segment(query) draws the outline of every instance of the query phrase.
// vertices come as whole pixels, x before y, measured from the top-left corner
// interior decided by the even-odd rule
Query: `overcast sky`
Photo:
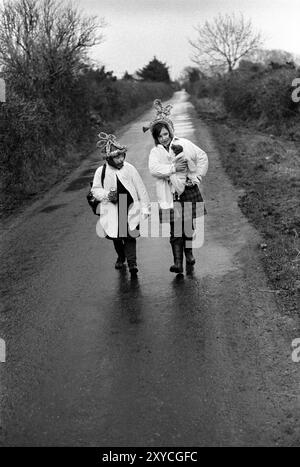
[[[105,19],[107,23],[105,30],[105,41],[90,52],[90,56],[100,64],[104,64],[107,70],[113,70],[118,77],[122,76],[126,69],[130,74],[141,68],[151,60],[154,55],[160,60],[167,63],[172,79],[177,78],[185,66],[192,65],[191,58],[191,47],[188,42],[188,38],[194,39],[196,34],[192,27],[211,19],[219,13],[243,13],[245,17],[251,19],[255,29],[261,31],[265,38],[265,48],[271,49],[282,49],[300,55],[300,0],[83,0],[78,0],[77,4],[87,14],[96,15]]]

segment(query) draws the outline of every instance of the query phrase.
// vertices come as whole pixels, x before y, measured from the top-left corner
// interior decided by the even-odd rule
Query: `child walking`
[[[108,239],[112,240],[117,254],[117,260],[115,264],[116,269],[124,268],[126,259],[131,276],[136,276],[137,272],[136,239],[139,235],[139,225],[141,216],[148,216],[150,212],[150,202],[148,194],[144,184],[136,168],[131,164],[125,161],[127,151],[127,147],[118,142],[115,136],[100,132],[97,146],[104,152],[106,161],[104,165],[100,166],[95,173],[91,190],[95,198],[100,201],[100,223]]]

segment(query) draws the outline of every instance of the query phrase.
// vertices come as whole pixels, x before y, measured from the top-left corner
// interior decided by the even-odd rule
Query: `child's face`
[[[125,158],[125,154],[123,153],[124,154],[120,154],[112,158],[113,164],[117,169],[121,169],[123,167]]]
[[[164,146],[168,146],[170,144],[171,140],[169,131],[165,128],[162,128],[158,137],[158,142]]]

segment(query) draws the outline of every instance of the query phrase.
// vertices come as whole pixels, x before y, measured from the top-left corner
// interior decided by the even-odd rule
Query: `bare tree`
[[[262,38],[260,33],[254,33],[252,24],[250,20],[245,20],[242,14],[237,18],[234,14],[219,15],[210,22],[206,21],[204,25],[199,25],[194,28],[198,33],[196,40],[189,40],[194,52],[192,59],[201,69],[213,68],[219,71],[227,71],[231,72],[235,67],[240,59],[258,47],[262,45]]]
[[[93,17],[86,17],[75,7],[70,3],[64,3],[58,0],[16,0],[12,1],[5,1],[0,11],[0,65],[7,80],[15,85],[14,88],[26,90],[30,93],[34,90],[50,90],[51,86],[56,85],[61,77],[73,76],[77,74],[86,57],[87,50],[103,40],[102,29],[105,25],[104,20]]]

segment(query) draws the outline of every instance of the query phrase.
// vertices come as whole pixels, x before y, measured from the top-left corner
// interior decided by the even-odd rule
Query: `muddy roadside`
[[[198,115],[208,126],[213,136],[220,155],[221,162],[233,185],[240,190],[238,204],[241,210],[251,223],[260,233],[263,240],[257,247],[257,251],[276,297],[282,313],[288,316],[297,316],[299,310],[300,280],[300,178],[300,141],[293,141],[257,130],[254,125],[247,125],[226,115],[221,107],[206,99],[193,101]]]

